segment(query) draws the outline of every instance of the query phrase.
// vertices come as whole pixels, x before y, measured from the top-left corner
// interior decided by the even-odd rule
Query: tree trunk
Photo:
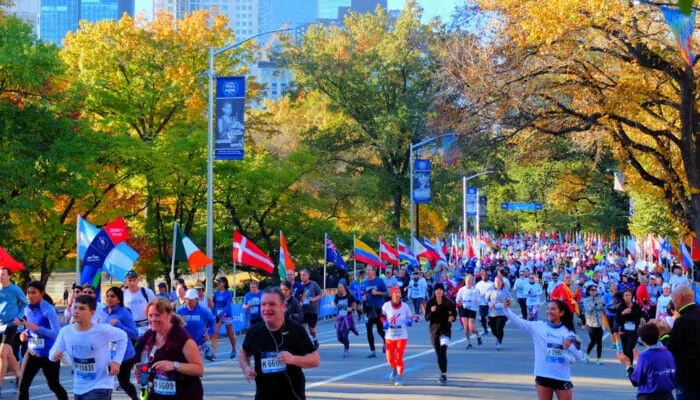
[[[402,205],[402,193],[399,191],[393,195],[393,204],[394,208],[393,212],[394,216],[392,224],[392,228],[397,232],[400,228],[401,217]]]

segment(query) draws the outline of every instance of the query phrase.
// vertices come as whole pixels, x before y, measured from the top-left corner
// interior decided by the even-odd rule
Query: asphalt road
[[[331,321],[323,321],[318,325],[321,361],[320,367],[306,371],[308,399],[394,399],[400,395],[402,400],[415,399],[536,399],[533,371],[534,359],[532,342],[525,332],[507,325],[502,352],[495,351],[495,339],[491,336],[485,337],[483,346],[476,346],[469,350],[465,349],[466,341],[458,323],[453,326],[453,340],[448,352],[448,386],[441,386],[436,383],[439,373],[435,355],[430,344],[427,323],[423,321],[409,328],[409,341],[405,356],[406,369],[403,387],[393,387],[388,378],[389,368],[379,351],[376,359],[366,359],[368,348],[364,328],[360,328],[360,336],[351,335],[351,357],[342,359],[342,346],[337,342]],[[611,342],[606,335],[602,366],[580,362],[573,366],[574,399],[635,399],[635,390],[624,376],[624,367],[616,360],[614,350],[609,349]],[[251,399],[254,394],[254,384],[245,382],[237,361],[229,359],[230,347],[227,339],[220,339],[217,361],[205,361],[204,391],[206,399]],[[37,374],[30,393],[30,399],[51,399],[55,396],[49,391],[42,374]],[[69,366],[61,369],[61,381],[68,391],[72,394],[73,383]],[[1,398],[12,398],[16,396],[13,385],[6,379]],[[115,392],[113,399],[125,399],[123,392]],[[578,331],[586,345],[589,340],[584,331]],[[244,337],[239,336],[237,340],[240,346]]]

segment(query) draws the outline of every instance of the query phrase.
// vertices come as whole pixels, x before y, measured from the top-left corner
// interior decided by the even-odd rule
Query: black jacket
[[[298,300],[293,296],[288,297],[290,298],[285,299],[286,307],[285,313],[285,317],[301,325],[303,321],[303,315],[302,308]]]
[[[700,306],[692,303],[680,309],[680,317],[675,320],[667,343],[667,347],[674,356],[676,367],[676,374],[675,379],[676,385],[685,389],[691,392],[696,392],[700,391]]]
[[[450,316],[456,319],[458,318],[456,307],[454,302],[449,299],[445,296],[443,297],[442,304],[438,305],[435,296],[431,297],[426,306],[425,316],[425,320],[430,322],[429,330],[432,335],[445,335],[450,336],[451,332],[451,323],[448,321]],[[437,306],[436,312],[431,312],[432,306]]]

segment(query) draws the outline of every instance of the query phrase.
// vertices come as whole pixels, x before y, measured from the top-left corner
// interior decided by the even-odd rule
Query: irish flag
[[[213,261],[204,254],[192,241],[189,237],[185,236],[178,225],[176,225],[176,237],[175,241],[176,245],[175,252],[175,261],[182,262],[187,261],[190,267],[192,274],[194,274],[205,265],[213,264]]]
[[[286,241],[284,235],[282,231],[280,231],[280,244],[279,259],[279,263],[278,267],[281,280],[286,280],[286,271],[294,271],[295,267],[287,247]]]

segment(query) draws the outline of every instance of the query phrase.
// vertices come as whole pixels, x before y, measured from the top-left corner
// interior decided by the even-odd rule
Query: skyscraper
[[[328,24],[337,24],[338,22],[342,23],[343,18],[350,12],[356,12],[360,14],[371,12],[373,13],[378,5],[385,9],[387,9],[388,0],[319,0],[319,20]]]
[[[3,7],[3,12],[14,15],[20,19],[32,25],[34,33],[38,35],[40,18],[41,0],[23,0],[21,1],[15,1],[15,5],[7,7]]]
[[[126,13],[132,16],[134,15],[134,0],[81,0],[81,10],[80,19],[94,22],[113,19],[118,20]]]
[[[119,20],[125,12],[133,16],[134,12],[134,0],[37,0],[40,4],[39,31],[39,38],[60,45],[63,39],[69,31],[76,31],[79,27],[79,20],[85,20],[95,22],[103,20]]]

